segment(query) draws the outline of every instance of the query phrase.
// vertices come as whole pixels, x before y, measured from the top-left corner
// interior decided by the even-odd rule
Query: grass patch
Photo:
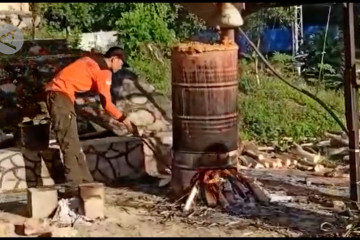
[[[283,137],[291,137],[295,140],[317,137],[329,130],[342,130],[335,121],[317,102],[285,85],[275,77],[261,75],[260,84],[257,84],[255,75],[245,71],[239,82],[240,93],[239,94],[240,128],[240,134],[243,139],[250,140],[255,140],[264,143],[273,142],[277,142]],[[345,124],[344,97],[342,93],[328,90],[320,90],[317,95],[321,99],[332,108]],[[292,79],[288,79],[293,83],[300,85],[313,93],[314,89]]]

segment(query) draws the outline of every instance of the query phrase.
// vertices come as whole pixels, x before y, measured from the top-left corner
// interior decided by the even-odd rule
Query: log
[[[209,207],[216,207],[217,203],[217,200],[213,193],[207,188],[209,187],[205,187],[204,192],[205,198],[207,203]]]
[[[241,165],[245,166],[249,166],[250,163],[249,162],[246,158],[245,156],[240,156],[242,155],[238,156],[238,158],[240,161]]]
[[[269,159],[269,160],[271,163],[271,167],[276,169],[278,168],[282,168],[283,166],[283,164],[281,160],[279,159]]]
[[[239,140],[238,147],[238,155],[242,155],[244,150],[244,144],[240,141]]]
[[[349,174],[345,174],[341,172],[334,170],[329,172],[328,172],[324,174],[325,177],[340,178],[347,178]]]
[[[192,188],[191,192],[190,192],[189,196],[186,201],[184,208],[184,211],[189,211],[193,202],[194,202],[194,200],[198,193],[198,181],[196,181],[196,182]]]
[[[314,149],[308,146],[303,147],[304,150],[314,154],[317,154],[317,151]],[[312,147],[314,147],[313,145]]]
[[[95,109],[89,106],[85,106],[87,107],[78,107],[77,109],[77,113],[85,118],[90,121],[92,121],[104,128],[110,130],[119,136],[125,136],[129,134],[129,133],[125,125],[115,120],[109,115],[104,111],[99,109]]]
[[[314,145],[314,143],[304,143],[299,145],[302,147],[313,147]]]
[[[342,137],[343,139],[342,134],[336,134],[328,132],[327,131],[324,135],[329,138],[334,139],[342,139]]]
[[[246,159],[246,160],[248,163],[247,167],[253,167],[253,168],[259,165],[260,163],[260,166],[261,164],[260,169],[261,167],[262,166],[263,169],[264,167],[262,164],[255,160],[249,157],[245,156],[240,156],[245,159]]]
[[[331,146],[331,140],[326,140],[319,142],[315,145],[320,148],[324,147],[328,147]]]
[[[339,139],[330,139],[330,147],[334,148],[345,147],[349,145],[349,141],[347,139],[343,139],[341,138]]]
[[[272,164],[272,162],[266,159],[260,159],[262,160],[257,160],[266,168],[271,168]]]
[[[298,163],[302,164],[302,165],[315,167],[316,165],[316,163],[311,162],[305,159],[303,159],[299,158],[298,160],[297,158]]]
[[[327,154],[328,152],[328,155],[333,156],[337,156],[341,155],[339,156],[348,155],[349,153],[349,148],[347,147],[341,147],[339,148],[329,148]]]
[[[304,150],[301,146],[295,143],[294,144],[295,148],[294,153],[303,157],[314,163],[318,163],[322,161],[321,156],[320,154],[315,154],[317,155],[308,152]]]
[[[330,138],[330,146],[335,148],[340,147],[345,147],[349,145],[349,142],[347,138],[343,138],[341,135],[337,135],[328,133],[325,133],[325,137],[326,136]]]
[[[259,152],[256,143],[252,142],[246,142],[244,141],[242,142],[244,146],[243,148],[243,152],[248,151],[246,150],[251,150],[249,151],[257,153]]]
[[[326,169],[325,168],[323,165],[319,164],[318,164],[314,167],[314,171],[317,172],[322,172]]]
[[[289,202],[294,201],[294,200],[293,196],[285,196],[273,194],[270,194],[270,202]]]
[[[255,152],[255,151],[248,149],[244,149],[244,154],[256,160],[260,160],[264,159],[264,156],[261,154]]]
[[[289,159],[284,159],[279,161],[282,161],[282,165],[287,168],[289,167],[294,163]]]
[[[262,146],[263,147],[258,147],[258,150],[261,151],[273,151],[276,149],[274,147]]]
[[[297,164],[296,166],[299,170],[306,171],[310,171],[314,170],[314,167],[312,166],[308,166],[300,164]]]
[[[218,198],[219,202],[224,209],[227,209],[230,205],[229,203],[221,191],[219,191],[218,196]]]
[[[253,167],[256,169],[263,169],[266,167],[260,163],[258,163]]]
[[[258,201],[266,203],[270,202],[270,197],[266,190],[261,187],[259,183],[255,180],[249,180],[248,183],[249,187],[250,187],[252,192],[254,193],[255,197]]]
[[[336,135],[341,135],[345,134],[346,136],[346,133],[342,131],[329,130],[326,134],[325,132],[325,135],[330,134],[328,133]]]
[[[253,150],[247,149],[244,152],[244,154],[254,159],[258,162],[263,166],[266,168],[270,168],[272,164],[272,162],[263,155],[264,154],[254,152]],[[259,167],[261,167],[260,165]]]

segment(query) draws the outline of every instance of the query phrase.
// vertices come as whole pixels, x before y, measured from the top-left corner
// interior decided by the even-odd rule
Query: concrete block
[[[55,188],[48,187],[44,187],[40,188],[28,188],[27,203],[29,217],[36,218],[46,218],[50,216],[55,210],[57,208],[58,200],[58,194],[56,189]]]
[[[83,208],[85,216],[90,218],[93,219],[103,219],[104,217],[104,185],[101,183],[90,183],[86,184],[82,184],[79,186],[80,192],[80,196],[83,202]]]

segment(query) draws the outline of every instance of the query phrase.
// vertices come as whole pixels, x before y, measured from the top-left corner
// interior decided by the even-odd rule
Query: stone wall
[[[64,181],[63,163],[61,159],[61,154],[58,146],[52,144],[47,151],[33,151],[17,148],[0,149],[0,192],[6,191],[21,190],[31,187],[42,186],[50,186]],[[136,179],[146,175],[146,166],[142,141],[137,138],[125,137],[108,137],[110,138],[96,139],[82,141],[82,145],[91,173],[96,181],[111,184],[115,183],[123,178]]]

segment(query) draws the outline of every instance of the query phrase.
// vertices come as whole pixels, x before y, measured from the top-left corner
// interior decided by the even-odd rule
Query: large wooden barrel
[[[200,45],[202,50],[191,51],[178,47],[173,49],[172,54],[172,97],[173,119],[173,143],[174,157],[172,167],[173,171],[173,189],[180,194],[189,186],[192,176],[200,169],[216,169],[236,167],[238,131],[237,125],[238,121],[237,100],[238,78],[238,47],[234,45]]]

